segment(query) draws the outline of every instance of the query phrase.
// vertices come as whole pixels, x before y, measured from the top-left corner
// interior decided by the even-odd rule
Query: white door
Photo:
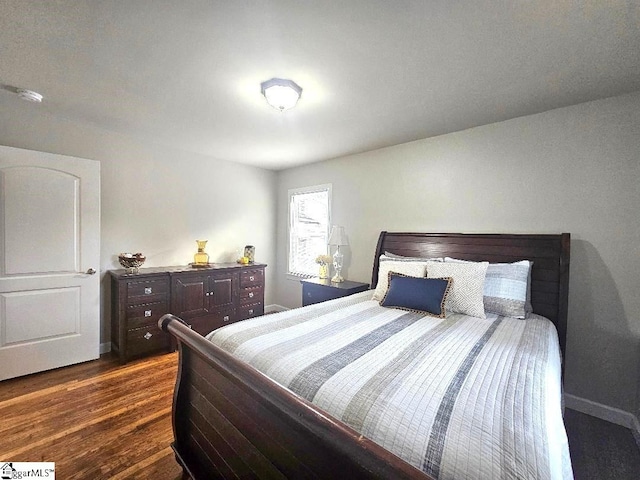
[[[98,358],[100,329],[99,314],[99,273],[92,273],[99,268],[100,188],[100,164],[96,161],[0,146],[0,380],[11,378]]]

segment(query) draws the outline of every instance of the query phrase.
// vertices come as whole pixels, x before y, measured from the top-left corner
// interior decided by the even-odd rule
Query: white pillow
[[[450,311],[464,314],[480,318],[486,318],[483,299],[484,283],[489,262],[465,263],[427,262],[427,278],[435,278],[450,277],[453,279],[447,301],[446,308]]]
[[[489,263],[484,284],[484,302],[485,312],[495,313],[499,315],[523,319],[532,311],[530,299],[531,273],[532,262],[527,260],[510,263]],[[445,257],[445,262],[472,263],[467,261]]]
[[[382,255],[380,259],[378,274],[378,281],[372,299],[380,302],[384,297],[388,289],[388,272],[394,272],[413,277],[425,277],[426,271],[427,261],[410,261],[403,259],[391,259]]]

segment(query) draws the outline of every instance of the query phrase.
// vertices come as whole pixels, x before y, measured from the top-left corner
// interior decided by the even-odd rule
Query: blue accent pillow
[[[394,272],[388,272],[388,288],[384,298],[380,301],[380,305],[386,307],[391,307],[421,313],[439,318],[445,318],[445,304],[447,296],[452,280],[450,277],[442,278],[434,278],[416,277],[408,276]]]

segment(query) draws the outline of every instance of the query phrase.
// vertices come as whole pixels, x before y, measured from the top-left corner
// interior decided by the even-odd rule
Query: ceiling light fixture
[[[36,103],[41,103],[43,99],[42,95],[36,92],[25,89],[19,88],[15,91],[19,97],[24,100]]]
[[[271,79],[261,83],[261,91],[270,105],[282,112],[294,107],[297,103],[302,93],[302,88],[291,80],[276,78]]]

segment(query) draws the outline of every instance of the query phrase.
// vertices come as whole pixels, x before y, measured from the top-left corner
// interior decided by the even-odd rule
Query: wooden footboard
[[[177,339],[180,363],[173,404],[174,451],[178,460],[189,475],[195,479],[228,478],[275,478],[426,479],[430,477],[366,438],[305,400],[279,385],[252,367],[237,360],[192,330],[178,318],[172,315],[164,315],[158,325]]]

